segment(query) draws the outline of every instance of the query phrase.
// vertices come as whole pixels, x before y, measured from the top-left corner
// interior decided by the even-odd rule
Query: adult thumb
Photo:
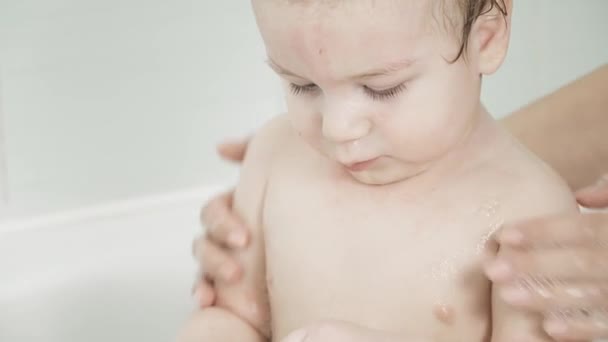
[[[234,162],[238,163],[242,162],[245,156],[247,149],[249,143],[252,137],[247,137],[239,140],[227,141],[222,143],[217,146],[217,150],[219,154],[223,159]]]
[[[580,205],[589,208],[597,209],[604,208],[608,208],[608,174],[604,174],[596,183],[590,186],[577,191],[575,194],[576,198]]]

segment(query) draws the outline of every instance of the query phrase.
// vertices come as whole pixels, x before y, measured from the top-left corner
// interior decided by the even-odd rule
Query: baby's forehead
[[[457,22],[460,22],[464,14],[465,7],[484,1],[468,0],[253,0],[263,2],[267,1],[285,5],[292,6],[316,13],[323,11],[353,10],[359,8],[373,9],[379,7],[388,8],[392,8],[396,11],[411,11],[415,9],[417,15],[421,14],[439,24],[444,28],[448,27],[453,28]]]
[[[459,0],[265,0],[291,5],[308,6],[308,7],[315,6],[325,6],[333,8],[362,5],[371,5],[372,7],[381,4],[389,4],[396,6],[413,2],[418,4],[423,3],[427,4],[431,8],[440,8],[448,11],[461,10],[463,5],[467,4],[470,2],[474,3],[479,1]],[[266,1],[264,0],[258,0],[261,1]]]

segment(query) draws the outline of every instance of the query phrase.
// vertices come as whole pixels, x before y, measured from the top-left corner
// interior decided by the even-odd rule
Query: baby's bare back
[[[490,234],[500,227],[503,222],[521,218],[516,212],[524,204],[527,212],[535,212],[526,199],[535,196],[527,193],[540,191],[553,183],[542,179],[553,177],[545,167],[518,147],[501,144],[501,156],[494,163],[491,158],[479,163],[472,157],[470,169],[448,176],[433,187],[415,189],[412,181],[377,187],[362,185],[353,181],[336,166],[295,140],[284,146],[276,157],[265,196],[263,218],[267,282],[271,310],[273,338],[276,342],[293,330],[321,320],[334,319],[356,323],[370,328],[399,333],[409,337],[435,341],[485,341],[490,339],[491,321],[490,283],[482,274],[483,248]]]

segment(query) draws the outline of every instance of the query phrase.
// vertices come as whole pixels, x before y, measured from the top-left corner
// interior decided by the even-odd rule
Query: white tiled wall
[[[273,74],[263,65],[264,51],[247,1],[145,0],[0,0],[0,89],[5,122],[9,193],[13,209],[35,211],[63,208],[174,190],[211,183],[231,181],[236,174],[235,169],[220,162],[214,154],[214,144],[223,137],[240,136],[282,109],[281,95]],[[608,60],[608,22],[604,17],[608,10],[608,0],[515,0],[512,47],[505,66],[496,76],[486,79],[483,97],[489,108],[499,117]]]

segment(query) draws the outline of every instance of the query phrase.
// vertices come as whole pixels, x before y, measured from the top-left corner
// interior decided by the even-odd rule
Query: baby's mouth
[[[346,169],[347,169],[352,172],[358,172],[363,171],[371,167],[379,158],[380,157],[375,158],[363,161],[346,164],[345,165]]]

